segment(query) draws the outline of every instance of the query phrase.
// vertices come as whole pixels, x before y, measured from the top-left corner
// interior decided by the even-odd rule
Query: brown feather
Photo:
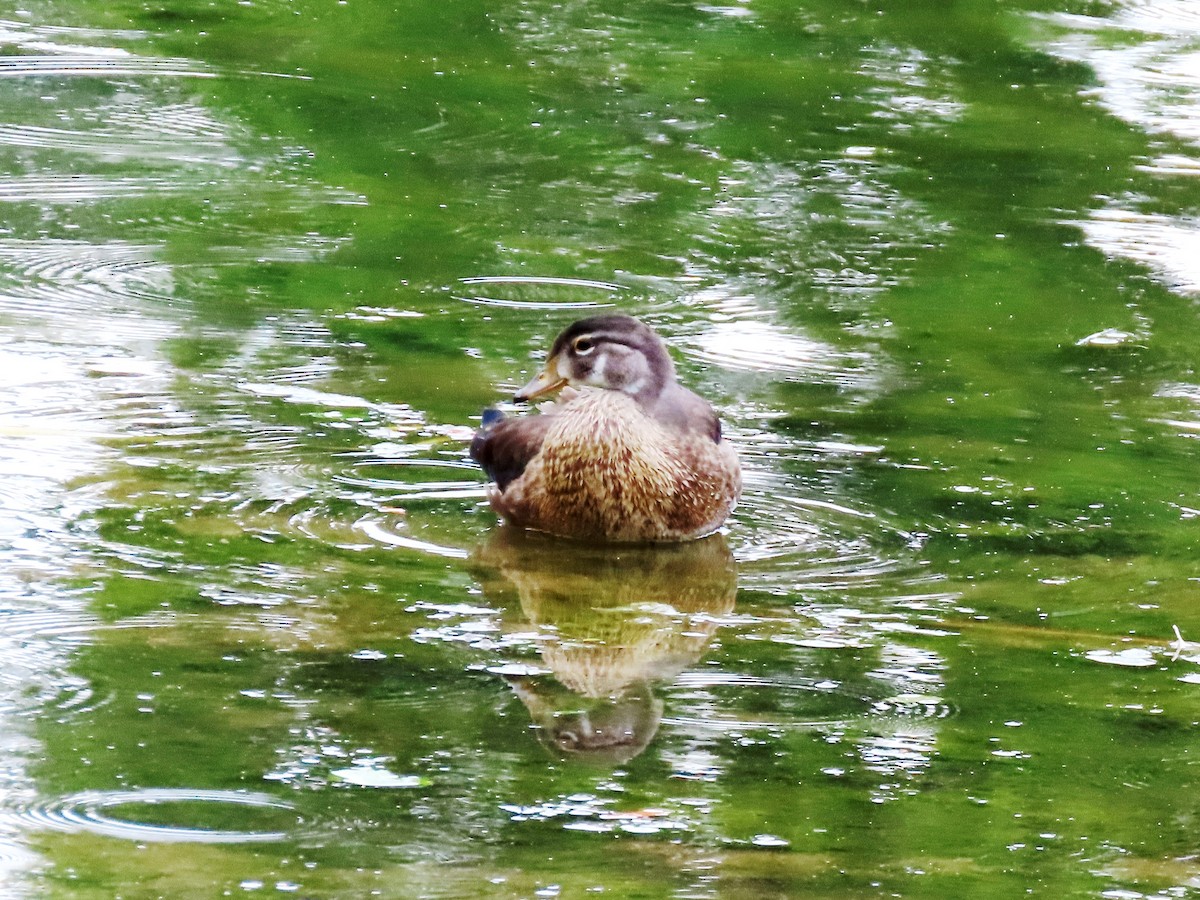
[[[722,439],[720,421],[707,401],[676,383],[674,367],[661,338],[639,320],[620,315],[589,318],[570,325],[555,340],[545,369],[520,394],[534,398],[557,384],[568,383],[558,403],[543,406],[544,413],[509,420],[489,410],[470,450],[495,483],[489,490],[489,500],[498,513],[513,524],[567,537],[624,542],[682,541],[701,537],[718,529],[735,506],[741,490],[741,470],[735,450]]]
[[[736,455],[729,445],[693,431],[675,432],[646,414],[633,398],[615,391],[586,390],[551,413],[524,417],[516,422],[546,420],[540,452],[528,459],[520,477],[490,492],[491,503],[502,516],[513,523],[567,537],[633,542],[690,540],[715,531],[731,511],[741,490],[741,477]]]

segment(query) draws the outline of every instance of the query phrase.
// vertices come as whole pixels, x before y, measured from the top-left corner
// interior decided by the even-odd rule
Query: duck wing
[[[676,383],[667,386],[647,410],[652,417],[667,427],[682,434],[690,433],[704,436],[716,443],[721,443],[722,437],[721,423],[711,405],[698,395]]]
[[[503,492],[510,483],[522,475],[527,465],[541,450],[552,416],[541,414],[509,418],[493,408],[484,412],[481,425],[470,446],[470,455]]]

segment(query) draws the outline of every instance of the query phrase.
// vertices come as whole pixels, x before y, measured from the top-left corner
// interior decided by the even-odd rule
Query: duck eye
[[[594,342],[585,337],[577,339],[574,343],[573,350],[578,355],[588,355],[594,350],[595,346]]]

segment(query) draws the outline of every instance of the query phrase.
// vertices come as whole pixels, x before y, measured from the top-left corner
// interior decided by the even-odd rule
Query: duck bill
[[[561,378],[556,373],[551,371],[551,366],[543,370],[514,395],[514,400],[520,402],[532,400],[558,390],[567,384],[567,379]]]

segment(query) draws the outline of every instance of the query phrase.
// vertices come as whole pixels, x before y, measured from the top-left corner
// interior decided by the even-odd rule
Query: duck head
[[[589,318],[575,322],[558,335],[552,346],[545,366],[539,374],[516,393],[514,399],[520,401],[532,400],[567,386],[578,388],[590,387],[623,392],[646,404],[652,403],[675,378],[675,370],[662,341],[654,331],[637,319],[622,314]]]

